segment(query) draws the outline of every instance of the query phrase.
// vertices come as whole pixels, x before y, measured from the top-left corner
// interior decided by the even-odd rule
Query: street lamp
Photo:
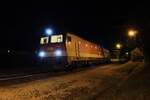
[[[131,37],[135,37],[138,32],[135,30],[129,30],[128,32],[128,36]]]
[[[121,49],[122,45],[119,43],[117,43],[116,46],[117,49]]]
[[[126,52],[126,56],[127,55],[130,53]]]
[[[117,43],[116,46],[117,50],[116,51],[116,57],[118,60],[119,61],[120,60],[120,56],[122,45],[123,44]]]
[[[137,38],[138,38],[137,35],[139,36],[138,32],[139,34],[139,31],[135,29],[131,29],[127,31],[129,32],[127,34],[129,38],[127,40],[127,50],[126,55],[129,59],[129,54],[130,50],[134,49],[135,48],[139,46],[137,45],[139,45],[137,41],[138,41]]]
[[[132,29],[128,31],[128,34],[129,39],[128,39],[127,40],[127,47],[129,47],[129,40],[130,38],[131,40],[131,42],[133,46],[132,47],[139,45],[137,43],[138,39],[137,41],[137,35],[138,31],[134,29]]]

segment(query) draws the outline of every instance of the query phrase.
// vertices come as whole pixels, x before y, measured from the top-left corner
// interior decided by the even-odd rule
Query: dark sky
[[[0,23],[1,27],[0,34],[1,34],[0,39],[0,45],[1,45],[0,49],[7,49],[24,50],[30,51],[35,50],[38,46],[39,38],[43,31],[45,27],[50,27],[56,32],[61,32],[70,31],[74,32],[78,35],[95,42],[100,43],[107,48],[111,48],[114,43],[123,39],[124,34],[129,27],[134,27],[139,28],[139,23],[146,17],[146,21],[150,21],[147,16],[148,10],[148,5],[144,5],[147,3],[120,1],[122,2],[100,2],[96,1],[88,2],[88,0],[84,1],[78,1],[74,2],[71,0],[66,2],[61,0],[60,1],[54,0],[56,1],[48,1],[48,2],[40,0],[41,2],[36,1],[24,2],[20,0],[20,2],[4,2],[1,7],[1,12]]]

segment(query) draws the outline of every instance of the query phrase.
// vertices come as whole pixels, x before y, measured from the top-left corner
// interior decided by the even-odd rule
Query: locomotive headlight
[[[47,35],[49,36],[52,35],[53,31],[49,28],[45,29],[46,36]]]
[[[43,58],[44,56],[45,58],[46,53],[44,51],[40,51],[38,55],[38,56]]]
[[[54,52],[55,56],[62,56],[62,51],[61,50],[57,50]]]

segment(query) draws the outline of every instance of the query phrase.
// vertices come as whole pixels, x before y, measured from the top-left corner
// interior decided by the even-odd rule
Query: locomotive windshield
[[[40,44],[48,44],[49,40],[49,37],[42,37],[40,41]]]
[[[62,43],[63,41],[63,35],[53,35],[49,37],[41,37],[40,42],[40,44],[45,45],[43,44],[56,43]]]
[[[63,42],[63,35],[52,35],[51,38],[51,43],[59,43]]]

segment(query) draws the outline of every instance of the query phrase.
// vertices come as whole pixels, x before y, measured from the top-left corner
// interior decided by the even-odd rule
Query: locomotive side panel
[[[68,59],[69,64],[70,63],[74,61],[86,61],[99,60],[103,58],[104,58],[103,52],[101,48],[95,44],[85,40],[79,37],[72,34],[67,33],[69,34],[66,35],[66,51]]]

